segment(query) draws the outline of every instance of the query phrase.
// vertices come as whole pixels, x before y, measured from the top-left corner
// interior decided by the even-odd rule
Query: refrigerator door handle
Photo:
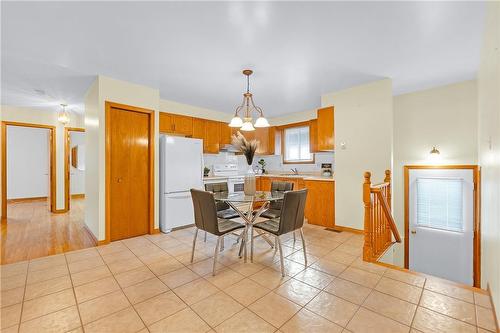
[[[188,193],[190,192],[189,190],[185,191],[187,190],[183,190],[181,191],[177,191],[165,192],[165,194],[173,194],[184,193]]]

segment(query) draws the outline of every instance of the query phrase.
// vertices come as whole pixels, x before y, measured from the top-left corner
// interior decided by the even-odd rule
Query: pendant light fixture
[[[70,121],[69,113],[66,110],[67,105],[65,104],[60,104],[60,105],[62,108],[58,115],[58,121],[63,124],[65,125],[69,123]]]
[[[266,118],[264,117],[262,109],[259,107],[255,106],[252,93],[250,93],[249,88],[249,78],[253,71],[248,69],[244,69],[242,73],[247,77],[247,88],[246,93],[243,94],[244,98],[242,104],[237,107],[235,111],[235,114],[231,121],[229,125],[231,127],[235,127],[240,128],[241,131],[254,131],[256,127],[268,127],[270,126]],[[253,125],[252,123],[252,113],[256,113],[258,117]],[[240,112],[243,112],[243,120],[240,116]]]

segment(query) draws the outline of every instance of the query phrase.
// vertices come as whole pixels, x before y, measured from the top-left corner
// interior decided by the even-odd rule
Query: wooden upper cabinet
[[[173,129],[174,133],[181,134],[188,136],[192,136],[193,132],[193,118],[188,116],[177,115],[173,114],[175,115],[172,115]]]
[[[309,121],[309,126],[310,146],[310,152],[313,153],[318,152],[318,124],[317,119],[313,119]]]
[[[231,144],[232,139],[231,134],[232,136],[232,128],[228,126],[228,124],[224,122],[219,122],[220,130],[220,144],[222,145]]]
[[[317,151],[334,151],[334,107],[332,106],[330,107],[322,108],[317,110],[317,139]]]
[[[275,151],[275,143],[276,127],[268,127],[266,128],[256,128],[255,132],[255,139],[259,141],[259,147],[256,153],[258,155],[273,155]]]
[[[192,136],[193,132],[193,118],[188,116],[173,114],[162,112],[160,112],[159,117],[159,131],[162,133],[170,133],[182,135],[187,136]]]
[[[203,119],[197,118],[193,118],[193,122],[192,137],[195,138],[200,139],[204,139],[205,135],[205,125],[206,121]]]
[[[168,113],[163,112],[159,112],[159,131],[162,133],[172,133],[173,131],[173,115]]]
[[[219,153],[220,133],[220,127],[219,122],[210,120],[205,120],[205,134],[203,139],[204,145],[204,153]]]

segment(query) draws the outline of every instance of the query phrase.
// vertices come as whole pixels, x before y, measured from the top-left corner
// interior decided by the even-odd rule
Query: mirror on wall
[[[75,145],[71,150],[71,165],[79,170],[85,170],[85,145]]]

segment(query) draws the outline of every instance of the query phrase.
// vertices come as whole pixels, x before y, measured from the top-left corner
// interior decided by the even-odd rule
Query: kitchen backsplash
[[[315,153],[315,164],[283,164],[282,159],[280,155],[259,156],[255,156],[253,165],[256,166],[259,159],[264,159],[266,163],[266,170],[277,171],[288,171],[293,168],[295,168],[300,172],[320,172],[322,163],[330,163],[334,165],[334,152],[326,152],[324,153]],[[224,152],[217,154],[204,154],[204,165],[212,170],[214,164],[235,163],[238,165],[238,169],[241,174],[245,173],[247,169],[247,165],[245,157],[242,155],[236,155],[233,153]]]

